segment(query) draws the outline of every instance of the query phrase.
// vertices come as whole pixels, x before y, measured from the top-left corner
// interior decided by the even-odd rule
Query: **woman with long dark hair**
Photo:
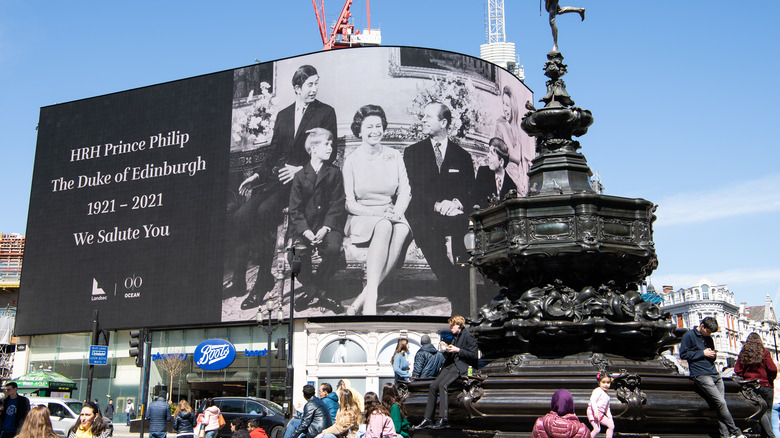
[[[202,426],[205,431],[205,438],[216,438],[220,427],[219,423],[220,411],[218,407],[214,403],[213,399],[209,398],[204,401],[204,414]]]
[[[408,357],[408,340],[403,338],[398,340],[391,362],[394,372],[395,380],[408,380],[411,376],[410,365]]]
[[[362,438],[396,438],[396,434],[394,426],[388,410],[380,401],[376,393],[372,392],[367,392],[364,397],[365,408],[364,415],[365,422],[367,426],[365,434]]]
[[[768,408],[760,420],[761,430],[761,436],[764,438],[775,438],[771,425],[771,407],[773,406],[774,380],[777,375],[777,368],[768,350],[764,348],[760,335],[754,332],[748,336],[742,349],[739,354],[734,369],[735,374],[747,380],[758,379],[760,385],[758,391],[762,398],[766,401]]]
[[[384,384],[382,392],[382,404],[390,411],[390,415],[397,434],[405,438],[409,438],[410,436],[409,432],[410,426],[406,409],[394,384],[388,382]]]
[[[68,438],[107,438],[111,432],[106,421],[103,417],[101,411],[95,403],[87,401],[83,404],[80,412],[79,419],[71,428],[68,433]]]

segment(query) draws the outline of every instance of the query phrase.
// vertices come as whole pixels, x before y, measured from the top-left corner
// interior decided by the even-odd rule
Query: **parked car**
[[[232,436],[230,425],[231,420],[235,418],[242,418],[247,422],[254,419],[258,420],[260,427],[264,429],[269,438],[282,438],[284,434],[285,418],[284,412],[282,407],[275,403],[266,399],[251,397],[214,397],[214,402],[219,409],[227,424],[220,429],[218,435],[220,437],[228,437]]]
[[[54,431],[58,436],[67,437],[68,431],[78,420],[82,407],[83,402],[73,399],[46,397],[28,397],[30,401],[31,407],[40,405],[45,406],[50,410],[50,418]],[[109,436],[113,436],[114,427],[110,420],[104,417],[105,421],[109,423]]]

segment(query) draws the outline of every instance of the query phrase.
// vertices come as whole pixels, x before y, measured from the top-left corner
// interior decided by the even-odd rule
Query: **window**
[[[363,363],[367,362],[367,355],[361,346],[352,340],[344,339],[339,339],[328,344],[322,351],[319,358],[319,363]]]
[[[219,408],[221,412],[228,413],[244,413],[244,400],[222,400],[220,404]]]
[[[246,412],[252,415],[266,415],[265,411],[262,405],[259,403],[252,401],[247,401],[246,404]]]
[[[48,403],[48,408],[52,417],[74,418],[72,414],[62,405],[58,403]]]

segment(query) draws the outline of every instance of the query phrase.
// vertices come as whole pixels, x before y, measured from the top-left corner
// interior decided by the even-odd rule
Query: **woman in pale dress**
[[[513,92],[510,87],[504,86],[502,94],[502,116],[497,119],[495,137],[502,139],[507,145],[509,149],[509,162],[505,170],[517,187],[517,191],[520,196],[525,196],[528,191],[528,178],[527,173],[531,166],[531,162],[535,154],[535,149],[528,139],[522,139],[521,119],[517,99],[513,97]]]
[[[347,314],[377,315],[378,287],[396,265],[410,237],[410,229],[404,215],[411,198],[411,191],[402,155],[399,151],[383,146],[381,142],[387,125],[387,120],[383,109],[376,105],[365,105],[356,112],[351,128],[355,136],[361,138],[362,142],[345,160],[342,170],[346,195],[346,208],[349,214],[345,231],[355,246],[369,246],[366,262],[366,285],[360,294],[347,310]]]

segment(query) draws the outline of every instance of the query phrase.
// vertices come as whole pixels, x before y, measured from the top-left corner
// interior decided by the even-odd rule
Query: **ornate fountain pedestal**
[[[530,111],[523,119],[522,128],[537,139],[535,159],[529,173],[531,191],[528,197],[510,196],[470,215],[474,243],[470,261],[481,273],[502,287],[502,293],[481,309],[470,330],[478,340],[481,358],[480,370],[456,383],[450,392],[449,430],[418,430],[414,435],[463,435],[472,437],[529,436],[536,419],[550,411],[550,398],[561,387],[573,393],[577,415],[587,424],[586,410],[592,390],[597,387],[596,372],[612,372],[611,408],[616,424],[616,437],[718,437],[717,416],[687,376],[678,374],[678,366],[660,354],[679,342],[683,333],[657,305],[643,300],[637,286],[658,266],[652,236],[655,206],[647,200],[603,195],[590,188],[588,164],[572,137],[584,135],[593,120],[590,111],[575,107],[561,78],[567,69],[559,52],[550,52],[544,71],[549,78],[544,108]],[[745,428],[762,413],[762,406],[750,387],[726,380],[726,400],[738,426]],[[430,380],[408,383],[406,405],[414,425],[422,420]]]

